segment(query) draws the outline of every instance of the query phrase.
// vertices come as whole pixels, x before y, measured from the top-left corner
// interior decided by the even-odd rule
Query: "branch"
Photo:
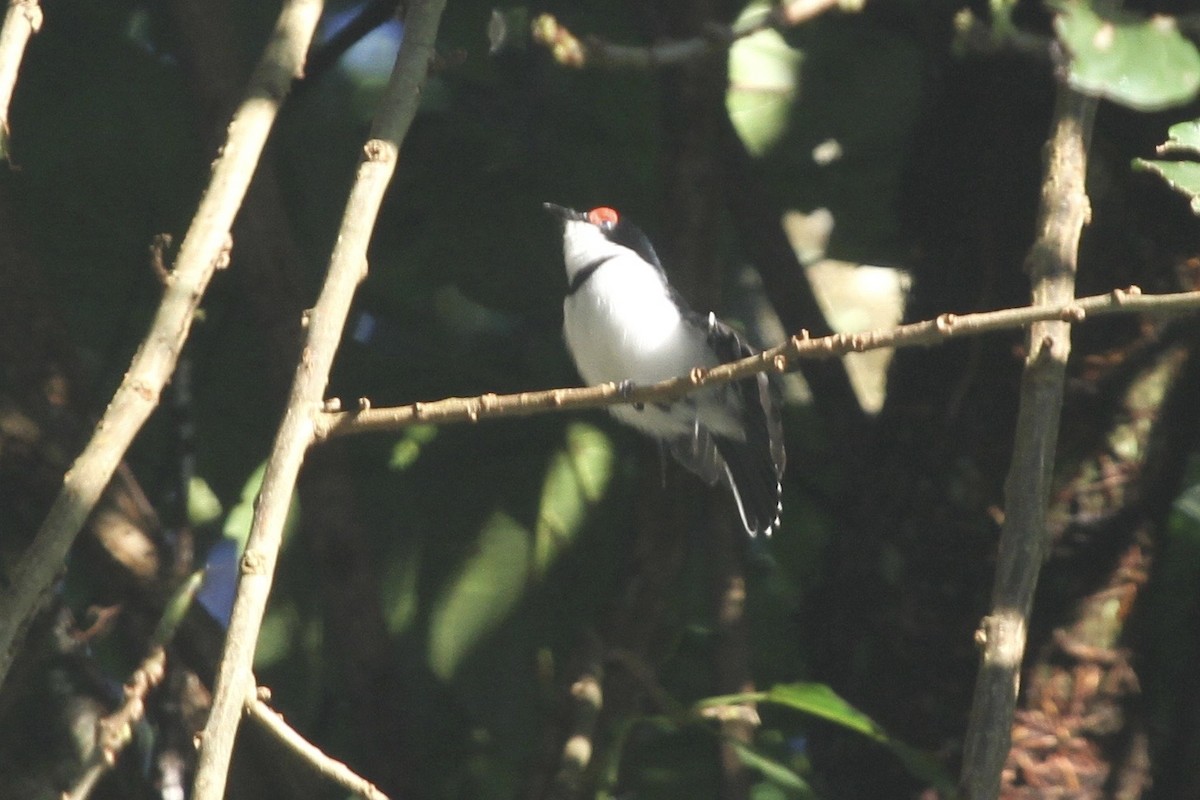
[[[769,197],[764,184],[757,176],[753,160],[726,113],[722,121],[722,154],[727,182],[726,204],[739,239],[762,279],[765,294],[786,330],[808,329],[814,336],[828,336],[834,332],[825,315],[803,266],[780,223],[784,210]],[[831,439],[842,443],[853,462],[864,456],[864,445],[870,425],[842,361],[806,361],[800,370],[813,395],[814,406],[829,430]]]
[[[43,14],[37,0],[11,0],[0,33],[0,159],[9,160],[9,109],[20,65],[28,42],[32,35],[38,32],[43,21]]]
[[[1011,730],[1034,591],[1047,548],[1046,513],[1053,474],[1067,363],[1070,349],[1070,317],[1033,322],[1022,381],[1013,455],[1005,485],[1006,505],[990,611],[975,636],[983,650],[965,741],[960,785],[966,800],[993,800],[998,797],[1002,771],[1011,746]],[[1032,304],[1071,304],[1074,295],[1079,239],[1091,212],[1085,186],[1088,147],[1097,101],[1060,85],[1049,139],[1039,218],[1039,234],[1025,262],[1032,281]]]
[[[192,800],[218,800],[223,796],[234,739],[244,706],[253,699],[254,683],[250,668],[273,577],[287,511],[305,451],[312,444],[314,423],[355,289],[367,272],[367,246],[385,192],[394,172],[402,142],[417,111],[420,89],[427,73],[445,0],[414,0],[408,4],[403,41],[390,80],[364,150],[346,206],[324,287],[309,317],[305,345],[295,373],[290,396],[265,473],[241,567],[241,574],[216,684],[213,704],[203,736]]]
[[[63,485],[32,545],[12,572],[15,580],[0,599],[0,684],[8,671],[19,642],[58,573],[77,534],[111,478],[126,449],[155,406],[186,339],[196,309],[214,270],[226,262],[230,229],[280,105],[295,75],[299,73],[321,9],[320,0],[289,0],[261,60],[250,80],[246,96],[231,120],[224,148],[213,166],[212,177],[186,235],[152,326],[86,447],[63,478]]]
[[[370,800],[388,800],[387,796],[366,779],[353,772],[346,764],[329,756],[307,740],[287,723],[284,718],[262,699],[256,698],[245,706],[247,715],[315,768],[319,774],[358,796]]]
[[[569,730],[562,747],[560,765],[545,797],[549,800],[569,800],[581,796],[584,776],[591,763],[595,745],[595,730],[604,701],[603,690],[604,669],[603,662],[603,643],[596,634],[588,632],[581,648],[583,652],[582,663],[578,677],[570,687]]]
[[[881,348],[934,345],[950,339],[1024,327],[1037,322],[1068,320],[1081,323],[1086,317],[1130,313],[1165,315],[1200,309],[1200,291],[1144,296],[1136,286],[1063,304],[1032,306],[962,315],[943,314],[935,319],[879,330],[812,338],[804,330],[783,344],[747,358],[705,370],[698,367],[688,375],[650,385],[625,388],[612,383],[580,388],[562,388],[503,395],[490,394],[374,409],[363,399],[357,411],[339,411],[334,400],[315,418],[313,435],[316,442],[343,435],[396,430],[416,424],[439,424],[475,422],[485,419],[519,417],[552,412],[598,408],[621,404],[642,404],[676,400],[705,386],[725,384],[763,372],[784,372],[792,369],[796,360],[827,358]]]
[[[145,700],[149,692],[161,683],[165,675],[166,661],[165,651],[161,645],[157,645],[138,667],[124,687],[125,700],[119,709],[97,722],[97,739],[94,753],[83,774],[70,791],[63,794],[63,800],[85,800],[101,777],[113,767],[120,752],[132,741],[134,725],[141,721],[145,714]]]
[[[668,41],[646,46],[632,46],[615,44],[594,36],[579,38],[550,14],[541,14],[532,23],[533,40],[550,50],[555,60],[565,66],[580,68],[587,66],[644,69],[675,65],[725,50],[736,41],[764,30],[794,26],[807,21],[834,7],[850,10],[860,9],[864,0],[792,0],[740,20],[732,25],[710,25],[710,35],[691,39]]]

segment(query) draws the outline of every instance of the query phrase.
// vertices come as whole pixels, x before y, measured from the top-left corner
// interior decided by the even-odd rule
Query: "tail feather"
[[[751,536],[770,536],[779,525],[782,508],[782,477],[786,459],[780,408],[767,376],[761,373],[720,389],[706,390],[710,401],[715,399],[726,409],[737,409],[742,436],[734,438],[725,432],[718,434],[703,425],[704,411],[699,412],[692,434],[667,442],[671,453],[681,464],[710,484],[724,479],[732,492],[743,526]],[[756,353],[728,326],[710,314],[707,318],[696,317],[693,322],[706,328],[708,342],[721,362],[733,361]]]
[[[726,463],[726,476],[748,534],[769,536],[778,527],[782,510],[782,491],[781,480],[786,462],[781,411],[767,375],[760,373],[753,377],[736,382],[731,388],[741,409],[745,435],[744,442],[717,436],[715,445]],[[734,361],[756,353],[731,328],[710,315],[708,322],[708,339],[722,362]]]
[[[765,440],[742,442],[718,438],[716,443],[725,463],[725,478],[733,495],[743,524],[748,534],[770,536],[779,526],[782,509],[782,489],[779,469]]]

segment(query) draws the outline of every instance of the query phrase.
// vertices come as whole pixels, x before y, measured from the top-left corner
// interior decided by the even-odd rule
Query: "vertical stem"
[[[1046,547],[1045,517],[1054,465],[1070,339],[1070,323],[1054,320],[1032,323],[1021,389],[1014,452],[1005,486],[1006,506],[990,612],[976,634],[983,650],[966,737],[960,786],[967,800],[991,800],[999,795],[1001,773],[1011,745],[1011,723],[1018,691],[1030,610]],[[1058,93],[1051,135],[1048,141],[1037,238],[1027,257],[1026,267],[1032,281],[1032,305],[1070,303],[1074,297],[1079,238],[1091,212],[1085,189],[1087,150],[1097,101],[1062,86]]]
[[[444,0],[410,0],[405,20],[404,38],[388,85],[363,153],[347,203],[324,286],[309,317],[305,344],[296,371],[289,400],[265,473],[241,567],[241,572],[225,648],[217,676],[212,710],[203,735],[193,795],[194,800],[220,800],[223,796],[236,732],[245,704],[253,701],[255,688],[251,670],[253,657],[272,582],[287,511],[304,456],[313,439],[313,428],[354,292],[367,272],[366,252],[383,197],[396,167],[402,142],[415,115],[432,55]]]

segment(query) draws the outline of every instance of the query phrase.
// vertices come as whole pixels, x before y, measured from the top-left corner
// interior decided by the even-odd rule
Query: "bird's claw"
[[[620,381],[617,385],[617,390],[619,395],[624,399],[628,400],[636,387],[632,380],[627,379]],[[638,411],[644,410],[644,403],[631,403],[632,407]]]

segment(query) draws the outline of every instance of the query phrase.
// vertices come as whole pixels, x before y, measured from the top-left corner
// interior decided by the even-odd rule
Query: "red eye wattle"
[[[588,221],[599,226],[612,226],[617,224],[619,220],[619,216],[616,210],[609,207],[598,207],[588,212],[587,217]]]

